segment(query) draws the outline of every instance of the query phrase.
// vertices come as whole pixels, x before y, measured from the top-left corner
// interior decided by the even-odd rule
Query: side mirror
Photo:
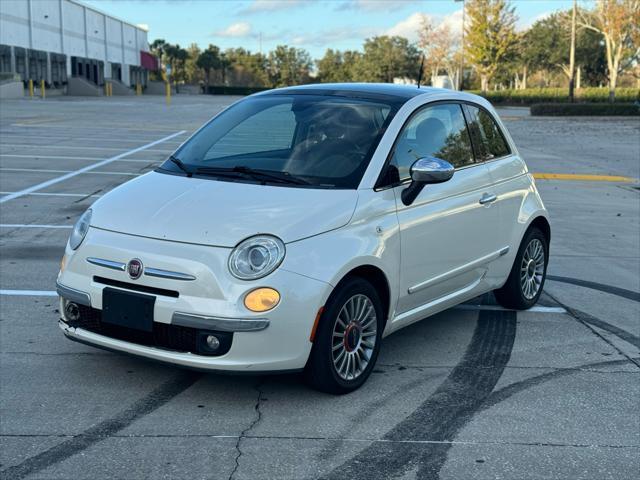
[[[434,157],[425,157],[416,160],[410,168],[410,172],[412,180],[411,184],[402,192],[401,197],[404,204],[408,206],[412,204],[425,185],[441,183],[445,182],[452,178],[455,168],[447,161]]]

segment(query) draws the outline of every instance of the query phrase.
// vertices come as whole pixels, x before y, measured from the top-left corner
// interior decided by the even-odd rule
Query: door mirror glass
[[[455,169],[449,162],[435,157],[424,157],[415,161],[411,166],[410,171],[412,182],[401,194],[402,201],[407,206],[412,204],[425,185],[441,183],[448,181],[453,176]]]
[[[447,161],[434,157],[425,157],[417,160],[413,163],[410,169],[411,178],[413,182],[418,182],[424,184],[432,184],[445,182],[452,178],[455,170],[453,166]]]

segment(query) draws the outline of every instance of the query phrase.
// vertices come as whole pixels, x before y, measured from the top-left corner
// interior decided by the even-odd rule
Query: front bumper
[[[230,349],[221,356],[209,356],[123,340],[75,325],[63,316],[59,325],[68,338],[90,345],[200,370],[243,372],[266,372],[299,370],[305,366],[312,345],[309,338],[317,311],[323,305],[331,290],[329,284],[281,269],[256,282],[243,282],[231,277],[226,268],[229,249],[175,243],[120,234],[92,228],[77,251],[67,250],[66,268],[58,276],[58,292],[61,297],[98,311],[102,310],[102,291],[106,286],[105,281],[122,283],[117,288],[127,289],[127,283],[134,286],[177,292],[178,296],[157,295],[154,307],[154,324],[164,327],[177,326],[208,331],[233,332]],[[132,258],[140,258],[144,264],[167,270],[184,272],[194,276],[197,280],[191,281],[144,276],[134,282],[128,278],[127,273],[94,265],[86,258],[104,258],[125,263]],[[259,314],[248,311],[243,304],[244,295],[255,288],[264,286],[274,288],[281,293],[281,301],[273,310]]]

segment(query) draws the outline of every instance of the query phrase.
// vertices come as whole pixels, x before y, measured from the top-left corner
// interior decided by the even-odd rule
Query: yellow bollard
[[[41,92],[41,98],[44,99],[45,99],[46,95],[45,94],[45,81],[43,80],[41,80],[41,86],[40,84]]]
[[[34,96],[34,87],[33,80],[31,79],[29,79],[28,83],[29,95],[32,99]]]
[[[109,93],[108,94],[110,98],[113,94],[112,93],[112,82],[109,82],[108,85],[108,91]]]
[[[166,82],[166,102],[167,106],[169,106],[171,102],[171,87],[169,82]]]
[[[138,95],[142,95],[142,85],[139,83],[137,83],[136,86],[136,94]]]
[[[109,96],[109,91],[108,82],[105,81],[104,88],[104,90],[105,96]]]

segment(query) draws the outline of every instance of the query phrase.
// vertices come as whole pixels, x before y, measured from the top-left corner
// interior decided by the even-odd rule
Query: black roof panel
[[[391,97],[398,100],[408,100],[418,95],[442,92],[443,89],[428,87],[418,87],[414,85],[403,85],[384,83],[327,83],[325,84],[313,84],[280,88],[263,92],[259,95],[270,94],[299,94],[303,93],[310,94],[340,95],[353,96],[360,94],[364,96],[384,96]]]

